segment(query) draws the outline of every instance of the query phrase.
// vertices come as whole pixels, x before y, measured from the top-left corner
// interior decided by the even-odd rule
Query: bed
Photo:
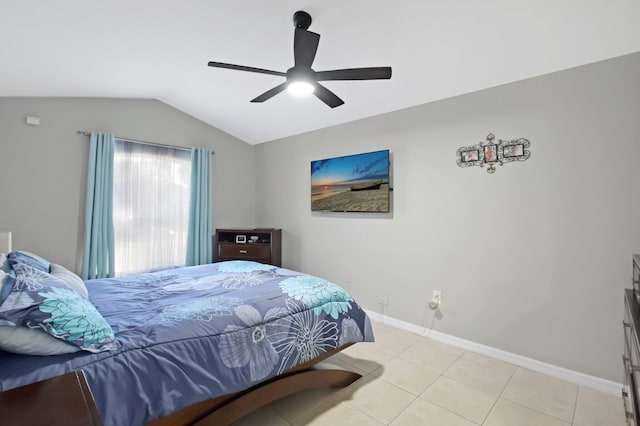
[[[365,313],[344,289],[326,280],[284,268],[247,261],[233,261],[167,270],[118,278],[84,281],[88,299],[83,298],[81,285],[65,272],[66,281],[60,277],[60,265],[27,265],[13,261],[12,290],[0,304],[0,329],[22,329],[42,335],[72,352],[42,356],[11,353],[0,350],[0,392],[74,371],[83,371],[104,425],[130,425],[226,424],[275,399],[301,390],[324,386],[347,386],[360,376],[347,370],[313,370],[314,364],[357,342],[373,341],[371,324]],[[71,309],[63,302],[74,286],[82,301],[74,300],[84,307]],[[77,311],[96,324],[84,329]]]

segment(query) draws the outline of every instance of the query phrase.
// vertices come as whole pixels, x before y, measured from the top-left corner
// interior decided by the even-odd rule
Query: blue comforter
[[[76,370],[83,370],[105,425],[141,425],[207,399],[245,389],[312,359],[329,350],[348,343],[373,340],[370,322],[365,313],[341,287],[320,278],[273,266],[244,261],[231,261],[117,278],[86,281],[90,299],[114,330],[117,341],[116,350],[97,353],[80,352],[71,354],[45,357],[12,354],[0,351],[0,390],[6,390]]]

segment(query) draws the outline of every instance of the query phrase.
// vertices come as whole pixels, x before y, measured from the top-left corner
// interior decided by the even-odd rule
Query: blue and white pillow
[[[23,251],[16,251],[8,254],[7,257],[9,261],[12,266],[18,263],[26,264],[34,268],[39,269],[43,271],[48,273],[50,270],[50,262],[43,258],[32,253]]]
[[[0,325],[34,328],[39,328],[55,338],[66,342],[86,351],[95,352],[116,349],[116,340],[112,329],[93,304],[86,299],[62,280],[38,268],[22,263],[13,263],[13,269],[16,275],[16,279],[11,292],[0,306]]]

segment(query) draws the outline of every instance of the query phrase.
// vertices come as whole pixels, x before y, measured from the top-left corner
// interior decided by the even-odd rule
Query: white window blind
[[[191,164],[190,150],[143,144],[116,139],[114,161],[113,213],[115,233],[115,264],[116,276],[120,276],[181,266],[185,265],[189,210]]]

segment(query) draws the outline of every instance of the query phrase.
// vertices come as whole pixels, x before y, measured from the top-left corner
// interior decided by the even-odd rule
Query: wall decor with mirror
[[[504,140],[500,139],[494,143],[495,137],[491,132],[486,138],[486,142],[481,142],[475,145],[458,148],[456,152],[457,158],[457,164],[461,167],[479,166],[483,167],[487,165],[487,172],[491,174],[496,171],[496,164],[501,166],[505,163],[527,160],[530,156],[530,141],[524,138],[512,140]]]

